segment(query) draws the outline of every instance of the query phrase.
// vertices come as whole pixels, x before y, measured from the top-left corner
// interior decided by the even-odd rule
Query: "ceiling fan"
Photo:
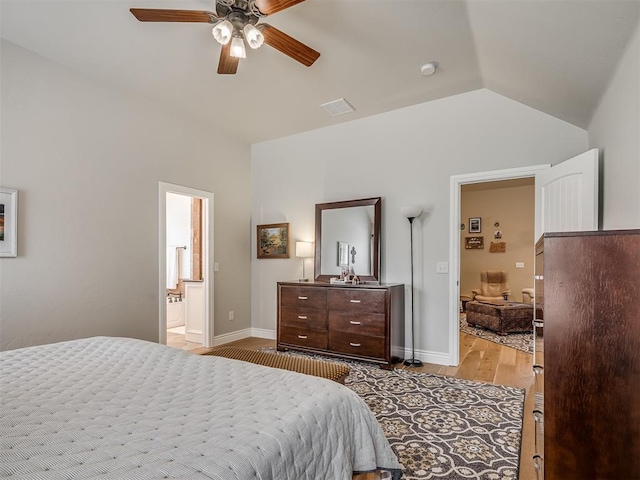
[[[141,22],[179,22],[208,23],[213,25],[212,35],[222,46],[217,72],[219,74],[236,74],[239,59],[246,56],[245,43],[255,50],[265,43],[306,66],[311,66],[321,54],[267,23],[258,23],[260,19],[300,3],[305,0],[216,0],[216,12],[188,10],[146,9],[130,8],[131,13]]]

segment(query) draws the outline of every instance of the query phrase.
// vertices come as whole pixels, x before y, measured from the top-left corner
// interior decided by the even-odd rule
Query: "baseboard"
[[[275,340],[276,338],[276,331],[272,330],[265,329],[251,328],[251,336],[259,338]]]
[[[237,331],[228,333],[226,334],[218,335],[214,336],[213,347],[228,343],[248,338],[252,336],[251,329],[244,329]]]
[[[449,366],[450,364],[450,356],[446,353],[429,351],[419,350],[416,349],[415,354],[416,359],[420,360],[426,363]],[[412,352],[410,348],[404,348],[404,358],[406,359],[411,358]]]

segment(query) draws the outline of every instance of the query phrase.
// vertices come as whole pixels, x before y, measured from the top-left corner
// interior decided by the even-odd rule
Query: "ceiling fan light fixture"
[[[238,58],[246,58],[246,52],[243,38],[239,32],[236,33],[238,34],[234,33],[231,43],[230,56]]]
[[[249,23],[244,26],[243,30],[245,38],[247,42],[252,49],[256,49],[260,47],[264,42],[264,37],[262,33],[252,24]]]
[[[223,20],[215,25],[212,30],[212,34],[214,37],[220,44],[225,45],[230,42],[233,32],[233,25],[227,20]]]

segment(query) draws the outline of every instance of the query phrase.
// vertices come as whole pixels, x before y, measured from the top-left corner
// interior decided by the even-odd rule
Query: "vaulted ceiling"
[[[625,47],[637,27],[640,14],[640,1],[584,0],[307,0],[264,20],[321,53],[319,60],[308,68],[266,45],[247,52],[235,75],[217,75],[216,68],[221,48],[211,35],[211,25],[200,23],[139,23],[128,10],[132,8],[215,10],[214,0],[0,0],[1,34],[5,39],[117,89],[140,94],[208,122],[213,127],[249,143],[285,136],[485,87],[585,129]],[[351,114],[331,117],[318,105],[344,96],[357,110]],[[429,61],[440,62],[436,74],[428,77],[420,75],[420,66]]]

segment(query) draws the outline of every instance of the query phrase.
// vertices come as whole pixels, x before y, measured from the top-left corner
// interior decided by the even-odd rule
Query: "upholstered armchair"
[[[499,270],[481,270],[481,284],[480,289],[472,289],[473,300],[483,302],[497,302],[504,301],[511,294],[507,282],[507,272]]]
[[[533,303],[534,293],[534,288],[524,288],[522,289],[523,303],[527,304],[531,304]]]

